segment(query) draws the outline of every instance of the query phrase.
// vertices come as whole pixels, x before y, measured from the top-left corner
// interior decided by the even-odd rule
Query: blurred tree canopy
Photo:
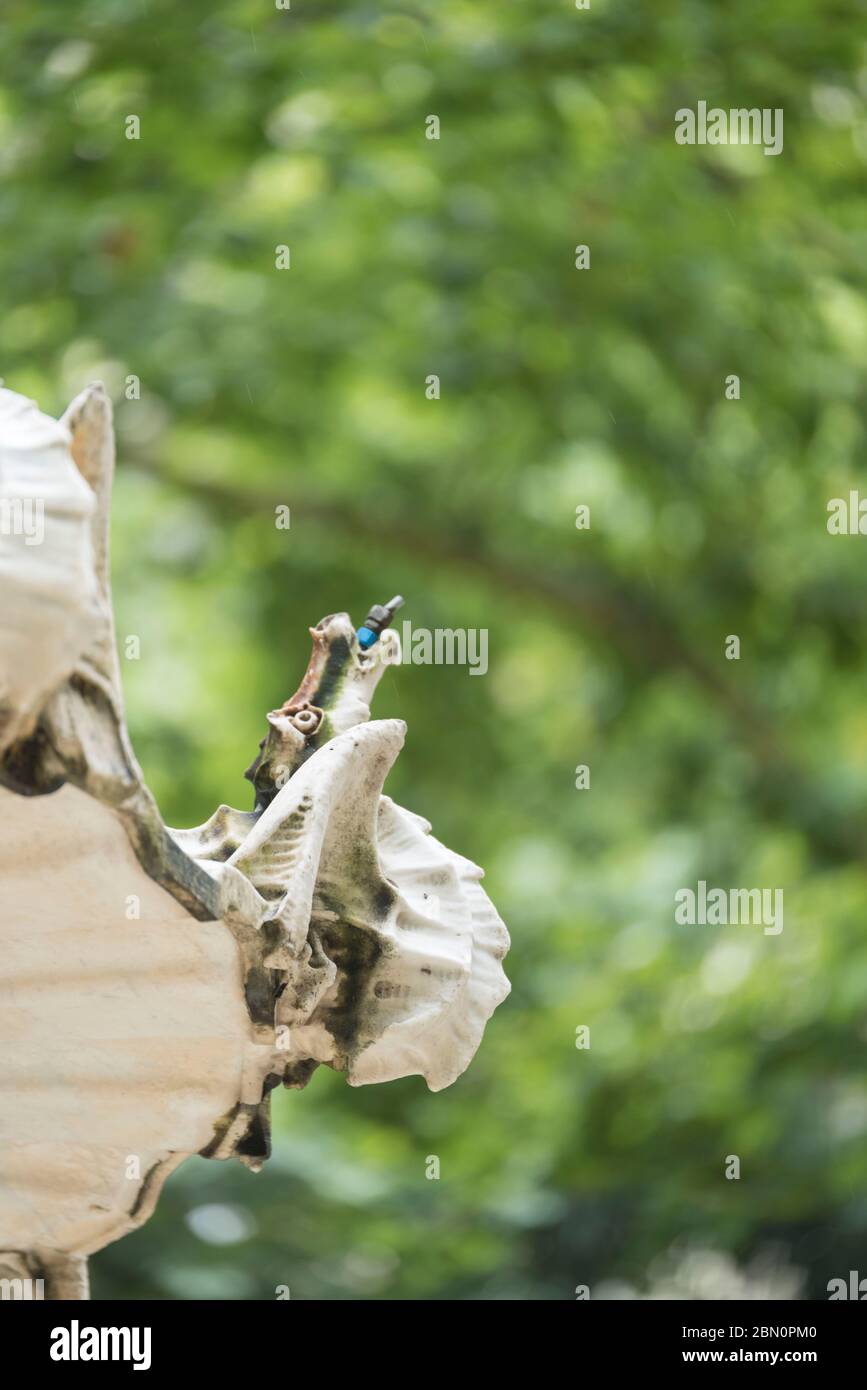
[[[862,484],[867,333],[867,51],[864,0],[592,2],[472,0],[293,0],[288,11],[267,0],[4,0],[0,62],[0,291],[4,381],[56,414],[86,381],[101,377],[114,397],[119,446],[112,553],[120,636],[139,635],[142,659],[123,662],[131,728],[142,765],[169,824],[198,824],[221,802],[251,804],[243,777],[271,709],[294,689],[307,657],[309,623],[403,592],[413,626],[488,629],[490,671],[481,679],[456,666],[404,666],[386,675],[374,711],[408,720],[408,745],[386,789],[487,870],[487,886],[512,931],[512,997],[495,1015],[474,1065],[450,1091],[430,1096],[419,1078],[355,1091],[322,1068],[304,1093],[275,1095],[275,1155],[261,1175],[195,1159],[170,1180],[154,1220],[93,1260],[95,1296],[269,1298],[284,1284],[295,1298],[556,1298],[733,1290],[825,1297],[826,1281],[862,1264],[867,1222],[866,540],[827,533],[827,502]],[[785,889],[785,931],[674,925],[674,892],[697,882]],[[673,113],[697,104],[783,109],[785,147],[676,145]],[[740,1156],[741,1180],[725,1180],[726,1155]],[[274,527],[275,506],[291,507],[291,530]],[[740,661],[724,659],[729,634],[741,637]],[[590,269],[575,269],[576,245],[590,246]],[[577,765],[591,768],[590,790],[575,789]],[[427,1156],[440,1157],[441,1179],[425,1178]]]

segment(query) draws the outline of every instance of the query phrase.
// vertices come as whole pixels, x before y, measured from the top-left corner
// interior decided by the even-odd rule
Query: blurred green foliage
[[[760,1286],[824,1298],[827,1279],[863,1265],[867,1224],[867,879],[863,822],[867,788],[867,598],[862,539],[828,536],[826,502],[863,482],[867,247],[867,53],[864,3],[593,0],[587,12],[564,0],[295,0],[287,13],[266,0],[4,0],[0,62],[0,295],[5,382],[57,414],[85,381],[102,377],[115,399],[119,446],[113,564],[120,633],[142,637],[142,660],[124,663],[130,722],[140,759],[169,824],[198,824],[221,800],[250,805],[242,775],[264,730],[263,715],[296,687],[317,618],[404,592],[414,626],[488,628],[490,671],[408,666],[386,675],[374,711],[408,720],[409,740],[387,789],[488,870],[487,886],[512,931],[512,996],[493,1019],[474,1065],[450,1091],[430,1096],[419,1078],[356,1091],[322,1068],[304,1093],[274,1096],[275,1155],[262,1174],[194,1159],[170,1180],[155,1219],[93,1260],[96,1296],[271,1298],[280,1284],[298,1298],[569,1298],[582,1282],[595,1294]],[[673,893],[696,882],[785,889],[785,929],[675,927]],[[674,111],[695,104],[784,108],[785,150],[675,145]],[[575,765],[591,766],[591,790],[575,790]],[[591,505],[591,530],[574,529],[577,504]],[[576,244],[591,246],[591,269],[574,269]],[[729,633],[741,636],[740,662],[723,658]],[[724,1180],[728,1154],[741,1157],[741,1181]],[[741,400],[724,399],[728,374],[741,376]],[[279,503],[291,506],[291,531],[274,528]],[[274,269],[279,244],[291,247],[291,271]],[[141,378],[141,400],[124,399],[127,375]],[[441,118],[440,141],[424,138],[429,113]],[[425,1180],[429,1154],[440,1156],[442,1179]],[[127,115],[140,116],[141,140],[125,138]],[[441,400],[425,399],[429,374],[441,377]],[[575,1050],[580,1024],[591,1027],[591,1050]]]

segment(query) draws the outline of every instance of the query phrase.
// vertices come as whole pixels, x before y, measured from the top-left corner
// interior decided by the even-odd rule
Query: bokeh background
[[[101,377],[115,400],[119,448],[112,560],[120,636],[140,635],[142,658],[123,667],[136,750],[169,824],[199,824],[220,801],[251,805],[243,773],[264,731],[263,715],[294,689],[309,652],[308,624],[404,592],[413,626],[487,628],[490,671],[408,666],[386,673],[374,713],[407,719],[410,737],[387,789],[487,871],[487,886],[512,931],[511,998],[495,1015],[475,1063],[451,1090],[431,1096],[419,1078],[355,1091],[323,1067],[304,1092],[274,1095],[275,1154],[262,1174],[196,1158],[171,1179],[151,1224],[93,1259],[96,1297],[271,1298],[279,1284],[301,1299],[566,1299],[585,1283],[595,1296],[824,1296],[827,1280],[867,1266],[867,681],[865,539],[827,534],[826,502],[864,483],[867,52],[864,3],[593,0],[588,12],[565,0],[295,0],[287,13],[268,0],[4,0],[0,22],[0,318],[5,382],[56,414],[86,381]],[[785,930],[674,926],[673,892],[702,878],[715,885],[784,888]],[[673,112],[697,104],[784,108],[784,150],[676,145]],[[726,635],[740,635],[741,661],[724,659]],[[591,269],[574,269],[576,244],[591,246]],[[278,244],[291,246],[291,271],[274,269]],[[291,507],[291,530],[274,528],[276,505]],[[590,765],[591,789],[575,790],[576,765]],[[591,505],[591,530],[574,529],[580,503]],[[424,138],[427,115],[440,116],[440,141]],[[129,374],[141,378],[141,400],[124,399]],[[140,116],[141,140],[124,138],[128,115]],[[741,376],[741,400],[723,394],[730,373]],[[591,1027],[590,1050],[575,1049],[578,1026]],[[741,1158],[740,1181],[723,1176],[731,1154]],[[440,1157],[441,1179],[425,1178],[427,1156]]]

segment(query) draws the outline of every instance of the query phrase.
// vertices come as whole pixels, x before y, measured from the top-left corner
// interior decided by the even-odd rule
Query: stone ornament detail
[[[403,744],[406,726],[399,720],[369,721],[372,694],[398,639],[387,630],[373,650],[363,650],[348,614],[329,615],[311,629],[313,654],[297,694],[267,716],[267,733],[247,774],[256,794],[252,812],[221,806],[204,825],[183,831],[166,828],[135,759],[125,727],[108,572],[108,525],[114,450],[110,403],[98,384],[85,390],[56,422],[14,392],[0,390],[0,1144],[0,1278],[43,1280],[46,1297],[87,1297],[86,1256],[146,1221],[167,1175],[190,1154],[239,1159],[256,1170],[269,1154],[269,1096],[277,1085],[300,1090],[321,1063],[343,1071],[353,1086],[418,1074],[436,1091],[454,1081],[472,1060],[489,1016],[510,990],[501,963],[509,944],[506,929],[480,885],[482,870],[437,842],[427,823],[382,794],[383,783]]]

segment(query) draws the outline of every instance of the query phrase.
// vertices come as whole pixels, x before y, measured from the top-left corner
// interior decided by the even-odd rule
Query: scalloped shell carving
[[[320,1063],[340,1069],[355,1086],[419,1073],[435,1091],[451,1083],[473,1058],[488,1018],[509,989],[501,964],[509,936],[480,884],[482,870],[436,841],[427,823],[382,794],[383,783],[403,744],[406,727],[398,720],[369,721],[369,704],[384,666],[360,650],[348,614],[329,615],[312,629],[314,652],[298,692],[268,716],[268,729],[250,771],[257,805],[250,813],[223,806],[200,828],[168,830],[134,760],[124,720],[108,578],[108,512],[114,453],[110,406],[100,387],[83,391],[58,423],[12,392],[0,390],[0,522],[0,640],[0,1046],[0,1268],[53,1272],[54,1289],[84,1289],[81,1257],[136,1226],[151,1213],[166,1173],[194,1151],[259,1166],[269,1152],[269,1095],[277,1084],[300,1089]],[[25,527],[27,500],[41,499],[45,534],[32,545]],[[383,652],[394,652],[394,635],[383,638]]]

